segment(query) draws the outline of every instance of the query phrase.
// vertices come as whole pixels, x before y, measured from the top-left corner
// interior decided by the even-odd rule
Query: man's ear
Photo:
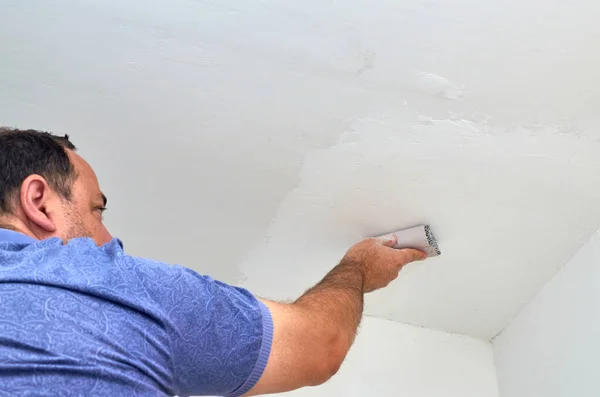
[[[27,221],[32,223],[41,229],[49,233],[56,233],[57,227],[51,217],[51,213],[50,209],[52,202],[56,195],[50,188],[45,179],[39,175],[34,174],[27,177],[21,185],[20,196],[21,206],[24,213],[27,218]]]

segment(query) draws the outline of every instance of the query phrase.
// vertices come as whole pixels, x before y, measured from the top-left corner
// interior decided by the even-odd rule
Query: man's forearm
[[[364,294],[363,283],[364,278],[360,264],[349,258],[344,258],[340,264],[333,269],[315,286],[302,295],[294,304],[309,311],[324,331],[329,329],[341,336],[345,354],[352,344],[362,317],[363,309],[363,298]]]
[[[351,248],[346,254],[339,265],[327,274],[320,283],[310,289],[293,304],[279,303],[260,299],[270,310],[274,329],[272,347],[265,372],[257,384],[248,395],[255,395],[293,390],[302,386],[322,384],[337,372],[354,340],[363,313],[363,294],[382,288],[396,278],[402,266],[413,261],[427,258],[424,252],[409,249],[395,250],[391,248],[396,244],[396,240],[365,239]]]

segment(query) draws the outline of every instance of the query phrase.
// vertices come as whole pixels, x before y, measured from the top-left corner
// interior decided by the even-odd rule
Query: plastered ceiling
[[[600,137],[598,115],[600,104],[600,3],[593,0],[452,1],[254,1],[229,0],[29,1],[8,0],[0,2],[0,124],[46,129],[69,134],[98,173],[109,200],[108,225],[130,253],[185,265],[274,299],[292,299],[321,278],[357,239],[421,223],[430,223],[439,240],[443,256],[406,267],[392,287],[367,297],[367,314],[487,339],[495,335],[600,225]]]

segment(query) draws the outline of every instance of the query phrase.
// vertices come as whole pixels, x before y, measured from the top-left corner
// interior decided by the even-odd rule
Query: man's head
[[[68,136],[61,137],[35,130],[18,130],[0,127],[0,227],[9,228],[29,235],[40,240],[52,237],[58,237],[65,241],[78,237],[90,237],[99,245],[105,244],[112,238],[102,222],[102,213],[105,209],[106,199],[100,189],[96,175],[88,163],[75,152],[76,148],[70,141]]]

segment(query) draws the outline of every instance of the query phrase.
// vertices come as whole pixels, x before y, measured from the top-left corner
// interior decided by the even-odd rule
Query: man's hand
[[[385,287],[392,281],[396,279],[402,267],[411,262],[420,260],[424,260],[428,257],[425,252],[414,249],[396,249],[392,248],[397,242],[397,237],[394,234],[386,236],[366,239],[358,243],[349,249],[341,263],[350,262],[357,264],[361,269],[363,273],[363,290],[365,294]]]

